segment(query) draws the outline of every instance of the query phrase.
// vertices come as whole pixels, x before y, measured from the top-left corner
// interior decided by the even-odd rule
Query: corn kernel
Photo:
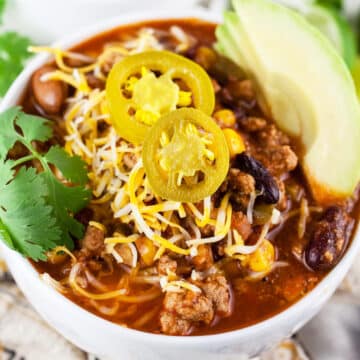
[[[273,245],[270,241],[265,239],[258,249],[253,253],[249,257],[249,267],[252,271],[257,272],[261,272],[270,271],[271,267],[275,260],[275,250]]]
[[[177,105],[181,107],[186,107],[191,105],[192,101],[192,93],[187,91],[179,91],[179,96],[178,100]]]
[[[208,70],[213,67],[217,60],[217,58],[216,54],[214,50],[210,48],[205,46],[202,46],[197,49],[195,56],[195,61],[200,65],[206,70]]]
[[[229,129],[224,129],[223,132],[225,136],[229,150],[230,154],[230,158],[245,151],[245,145],[242,138],[237,132],[233,130],[228,128]]]
[[[228,109],[223,109],[218,111],[217,110],[214,114],[214,117],[217,122],[224,127],[230,127],[234,126],[236,122],[236,118],[234,112]]]

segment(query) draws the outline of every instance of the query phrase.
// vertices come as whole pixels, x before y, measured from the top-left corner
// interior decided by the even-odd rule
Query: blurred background
[[[159,0],[0,0],[0,98],[5,95],[8,88],[30,58],[27,48],[30,44],[49,44],[66,35],[100,20],[127,12],[142,11],[149,9],[168,10],[202,8],[219,14],[231,5],[227,0],[183,0],[179,1]],[[273,344],[273,349],[261,355],[258,359],[265,360],[355,360],[360,359],[360,260],[358,260],[337,293],[320,314],[291,339],[284,340],[281,344]],[[38,360],[47,359],[58,360],[98,359],[93,355],[84,353],[70,344],[46,325],[36,314],[20,293],[8,272],[0,254],[0,360]],[[352,73],[358,89],[360,89],[360,62],[359,58],[360,32],[360,0],[273,0],[295,9],[327,36],[343,57]]]

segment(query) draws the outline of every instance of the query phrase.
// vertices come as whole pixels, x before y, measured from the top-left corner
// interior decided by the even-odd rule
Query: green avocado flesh
[[[339,52],[350,69],[353,67],[356,57],[356,40],[349,24],[337,11],[330,7],[318,5],[309,6],[304,15],[308,21],[327,37]]]
[[[301,161],[303,169],[316,200],[322,204],[351,195],[360,179],[360,107],[351,75],[345,63],[327,39],[301,16],[289,9],[268,0],[233,0],[234,12],[225,15],[224,23],[217,28],[217,50],[241,66],[254,81],[259,91],[260,99],[266,113],[272,117],[279,127],[290,135],[301,139],[305,152]]]

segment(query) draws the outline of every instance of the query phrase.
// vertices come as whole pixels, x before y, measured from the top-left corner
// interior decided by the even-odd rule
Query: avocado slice
[[[351,71],[356,58],[357,49],[355,36],[348,21],[340,13],[340,12],[333,7],[328,5],[316,5],[308,6],[304,12],[306,19],[329,39],[342,56]]]
[[[360,107],[351,75],[344,61],[326,38],[300,15],[294,11],[268,0],[233,0],[236,18],[232,15],[233,20],[230,25],[227,17],[222,25],[217,29],[218,49],[244,69],[257,84],[262,98],[267,102],[265,110],[284,131],[300,139],[304,148],[301,163],[314,197],[320,203],[330,203],[351,195],[354,191],[360,179]],[[236,55],[240,51],[242,56]]]

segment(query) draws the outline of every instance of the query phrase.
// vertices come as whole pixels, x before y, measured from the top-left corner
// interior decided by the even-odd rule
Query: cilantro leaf
[[[46,141],[51,137],[52,133],[49,121],[40,117],[26,114],[22,112],[20,107],[13,107],[1,114],[0,119],[1,138],[0,145],[0,157],[5,158],[8,152],[14,145],[16,141],[20,141],[28,147],[31,147],[31,142],[35,140],[40,141]],[[22,134],[16,131],[15,124],[22,130]]]
[[[8,231],[5,227],[1,220],[0,221],[0,240],[1,240],[9,247],[14,250],[15,250],[15,247],[10,235]]]
[[[20,107],[13,107],[1,114],[0,119],[1,136],[0,147],[0,157],[5,158],[8,152],[14,145],[17,140],[17,134],[15,130],[13,121],[18,115],[20,111]]]
[[[2,238],[6,240],[6,243],[21,253],[30,257],[36,260],[46,258],[45,251],[55,247],[60,237],[60,229],[56,225],[55,220],[52,216],[52,211],[51,207],[45,204],[45,197],[47,189],[41,177],[36,174],[35,168],[27,168],[23,167],[17,172],[16,177],[14,170],[10,170],[11,163],[2,160],[0,163],[0,183],[1,187],[0,196],[0,211]],[[38,243],[41,238],[41,245]],[[11,171],[13,178],[10,177]]]
[[[73,249],[73,241],[71,237],[81,238],[84,230],[83,225],[74,219],[71,214],[76,213],[80,210],[85,207],[89,200],[91,193],[90,191],[80,186],[74,187],[65,186],[49,172],[44,172],[40,174],[49,191],[46,198],[46,202],[53,208],[53,213],[56,219],[56,223],[62,230],[62,238],[63,242],[69,249]]]
[[[1,168],[0,177],[0,195],[2,194],[5,189],[6,185],[13,179],[14,175],[13,165],[13,161],[11,160],[5,161],[4,162],[0,156],[0,170]]]
[[[16,124],[21,128],[23,135],[24,139],[29,143],[35,140],[40,141],[45,141],[49,139],[52,134],[52,130],[50,126],[50,121],[45,119],[38,116],[30,115],[24,113],[20,111],[17,115],[17,119]]]
[[[81,159],[80,157],[76,156],[70,157],[68,153],[65,150],[58,146],[52,146],[48,152],[45,156],[45,159],[50,163],[56,166],[61,172],[65,178],[72,182],[76,184],[85,185],[88,181],[86,165]]]
[[[58,146],[51,147],[45,155],[39,154],[33,146],[33,141],[45,141],[49,139],[52,133],[49,121],[40,117],[23,113],[19,107],[14,107],[0,114],[1,139],[0,144],[0,239],[19,252],[35,260],[46,259],[45,252],[59,245],[65,245],[70,249],[74,248],[73,237],[79,238],[83,237],[83,225],[74,219],[73,215],[87,205],[92,192],[84,187],[87,182],[86,164],[79,157],[72,157]],[[5,160],[8,153],[17,141],[21,143],[29,150],[30,155],[14,160]],[[40,174],[32,167],[22,167],[17,171],[13,170],[18,166],[33,159],[38,160],[43,170]],[[68,186],[64,184],[55,176],[50,164],[56,167],[71,184]]]
[[[1,75],[0,80],[0,96],[4,95],[12,83],[22,70],[24,66],[26,61],[31,55],[27,49],[31,44],[31,40],[14,32],[5,32],[0,35],[0,71]],[[0,7],[1,9],[1,2]]]

